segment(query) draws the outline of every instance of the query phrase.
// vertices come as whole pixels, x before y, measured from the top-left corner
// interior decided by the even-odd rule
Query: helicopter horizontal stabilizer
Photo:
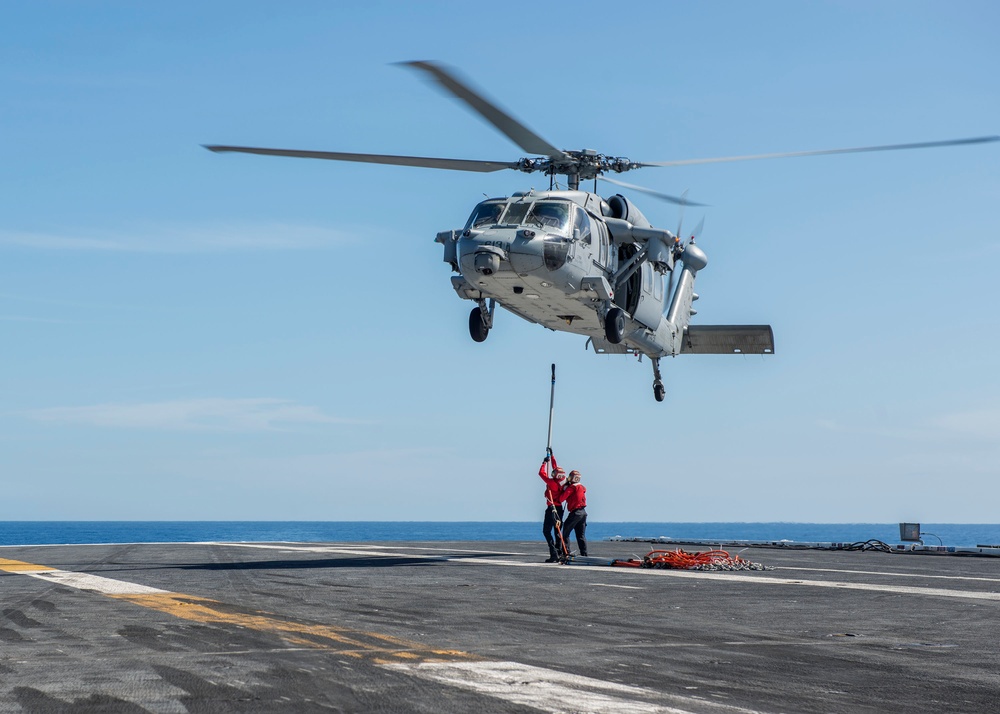
[[[768,325],[691,325],[685,331],[681,352],[683,354],[774,354],[774,340],[772,328]]]

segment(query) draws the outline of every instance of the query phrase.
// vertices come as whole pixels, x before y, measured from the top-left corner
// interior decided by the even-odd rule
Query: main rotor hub
[[[548,157],[522,158],[517,163],[517,169],[526,173],[541,172],[547,175],[562,175],[580,180],[589,180],[609,172],[620,173],[641,167],[641,164],[635,163],[625,157],[616,157],[599,154],[592,149],[573,151],[564,151],[562,157]]]

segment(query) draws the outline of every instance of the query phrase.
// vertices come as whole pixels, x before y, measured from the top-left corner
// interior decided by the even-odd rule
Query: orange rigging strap
[[[673,569],[698,570],[764,570],[766,567],[745,559],[738,555],[734,556],[723,550],[717,550],[689,553],[678,548],[672,551],[664,550],[652,550],[641,559],[617,560],[612,561],[611,565],[618,567]]]

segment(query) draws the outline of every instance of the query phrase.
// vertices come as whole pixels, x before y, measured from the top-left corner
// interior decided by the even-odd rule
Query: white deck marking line
[[[293,550],[312,553],[328,553],[332,554],[403,558],[410,559],[419,559],[457,564],[482,565],[494,565],[510,567],[536,567],[547,568],[558,567],[551,564],[535,562],[521,562],[483,558],[471,559],[450,557],[442,553],[455,552],[450,550],[442,550],[440,555],[430,555],[384,550],[357,550],[352,547],[316,546],[304,546]],[[285,546],[280,547],[271,545],[240,543],[225,543],[219,542],[211,545],[255,548],[262,549],[279,549],[286,552],[291,549]],[[495,555],[494,551],[466,551],[468,552]],[[606,568],[599,568],[602,572]]]
[[[755,576],[744,573],[684,571],[680,570],[620,568],[616,570],[624,577],[640,575],[644,577],[655,576],[693,579],[714,580],[718,582],[728,582],[735,585],[747,582],[775,585],[790,585],[866,591],[992,601],[1000,601],[1000,592],[966,591],[949,589],[839,581],[821,581]],[[315,551],[355,555],[362,554],[371,556],[398,557],[433,560],[465,565],[496,565],[508,567],[531,567],[552,568],[552,564],[513,562],[486,558],[482,559],[450,558],[444,555],[437,556],[368,550],[362,552],[343,548],[324,548],[302,547],[302,551],[311,552]],[[574,571],[607,573],[612,569],[606,566],[573,565],[569,567]],[[262,547],[252,544],[234,544],[221,543],[217,544],[247,547]]]
[[[590,583],[591,586],[609,587],[613,588],[632,589],[645,589],[645,588],[638,586],[622,585],[618,584],[600,583]]]
[[[515,704],[557,714],[575,714],[581,712],[596,714],[691,714],[691,709],[659,704],[648,698],[676,700],[683,706],[736,714],[759,714],[755,711],[701,699],[693,700],[675,695],[667,695],[645,688],[604,681],[591,678],[513,662],[479,661],[475,662],[426,662],[417,664],[397,663],[381,665],[387,669],[405,672],[413,676],[490,696]]]
[[[774,570],[788,570],[842,573],[864,575],[873,575],[893,577],[933,578],[937,579],[958,580],[978,581],[1000,583],[1000,578],[994,578],[967,576],[937,575],[913,573],[904,573],[877,571],[864,571],[844,569],[813,568],[793,566],[776,566]]]
[[[346,549],[352,551],[361,549],[370,554],[377,554],[390,546],[384,545],[344,544],[308,546],[290,543],[286,545],[280,545],[262,543],[232,542],[206,542],[199,545],[208,545],[257,548],[261,549],[300,550],[306,552],[342,552]],[[466,553],[503,556],[523,556],[528,557],[538,554],[509,551],[501,551],[470,549],[448,549],[398,545],[407,551],[414,550],[430,551],[442,553]],[[407,555],[411,557],[420,557],[420,555],[395,553],[397,557]]]
[[[23,571],[22,574],[48,581],[56,584],[87,591],[108,595],[137,595],[163,593],[169,592],[160,589],[94,575],[86,573],[55,570],[36,570],[34,571]]]
[[[776,585],[806,586],[879,592],[947,597],[951,598],[1000,601],[1000,592],[971,591],[896,585],[885,585],[840,581],[822,581],[776,578],[749,575],[741,572],[708,572],[656,569],[635,569],[623,568],[620,570],[634,574],[653,575],[668,577],[709,580],[720,582],[728,582],[735,585],[745,582]],[[569,566],[576,570],[607,572],[611,568],[592,566]],[[469,561],[457,561],[472,564],[476,564]]]
[[[388,557],[445,561],[450,559],[444,555],[429,555],[399,552],[382,549],[358,549],[353,546],[349,547],[323,546],[305,546],[296,548],[288,546],[278,546],[259,544],[213,543],[212,545],[274,550],[280,550],[284,552],[326,553],[333,554],[375,557]]]
[[[509,551],[500,551],[473,549],[448,549],[447,552],[468,553],[475,553],[499,555],[509,555],[529,557],[539,555],[538,553],[528,553]],[[404,546],[408,550],[418,550],[441,551],[444,549],[438,548],[424,547],[408,546]]]

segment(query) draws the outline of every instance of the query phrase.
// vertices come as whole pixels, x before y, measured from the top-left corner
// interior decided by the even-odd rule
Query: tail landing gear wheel
[[[663,402],[665,395],[665,389],[661,377],[661,373],[659,367],[660,357],[652,357],[652,362],[654,377],[653,387],[654,397],[657,402]]]
[[[623,340],[625,331],[625,316],[624,312],[621,308],[615,307],[608,311],[605,320],[605,333],[607,341],[613,344],[619,344]]]
[[[477,306],[471,312],[469,318],[469,328],[472,339],[477,342],[482,342],[486,340],[489,332],[489,328],[483,318],[482,310]]]

